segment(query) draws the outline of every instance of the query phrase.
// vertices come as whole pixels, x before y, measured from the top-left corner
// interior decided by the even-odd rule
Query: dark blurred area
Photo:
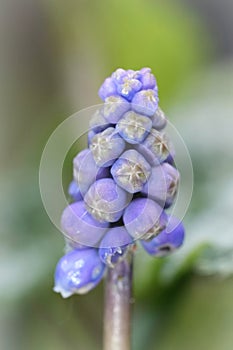
[[[133,349],[138,350],[147,344],[148,350],[217,349],[231,350],[233,339],[231,325],[233,321],[232,281],[233,265],[233,244],[231,222],[231,213],[233,193],[232,171],[233,87],[233,2],[229,0],[216,1],[208,0],[175,0],[171,1],[133,0],[66,1],[56,0],[0,0],[0,165],[0,233],[1,237],[0,254],[0,349],[8,350],[33,349],[101,349],[103,283],[86,296],[77,296],[64,300],[52,291],[53,283],[53,272],[57,261],[63,253],[63,238],[49,220],[41,202],[38,179],[40,157],[47,140],[57,125],[70,115],[83,108],[100,103],[97,92],[102,81],[118,67],[137,69],[146,66],[150,66],[158,81],[161,106],[184,138],[192,157],[195,180],[193,197],[190,208],[185,218],[187,237],[184,247],[172,257],[156,261],[137,250],[134,280],[135,297],[133,330]],[[65,175],[68,180],[71,176],[70,168],[66,168]]]

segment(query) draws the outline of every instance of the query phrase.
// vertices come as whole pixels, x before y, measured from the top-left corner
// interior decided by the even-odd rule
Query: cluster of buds
[[[184,237],[184,229],[182,223],[176,218],[166,213],[166,209],[173,204],[178,188],[179,180],[179,173],[175,166],[174,159],[174,150],[170,141],[164,131],[167,121],[165,116],[158,104],[158,89],[155,77],[149,68],[143,68],[138,71],[118,69],[108,78],[104,82],[99,91],[99,96],[104,102],[92,117],[88,134],[88,147],[79,153],[73,160],[73,180],[69,187],[69,194],[73,202],[64,210],[61,220],[62,229],[65,236],[67,252],[58,263],[55,274],[55,291],[61,293],[64,298],[76,293],[82,294],[87,292],[96,286],[104,275],[106,268],[113,268],[121,261],[126,258],[130,250],[135,250],[136,244],[140,243],[148,254],[158,257],[166,256],[182,245]]]

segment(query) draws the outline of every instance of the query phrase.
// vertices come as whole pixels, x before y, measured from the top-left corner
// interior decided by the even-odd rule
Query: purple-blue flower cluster
[[[179,179],[179,173],[175,166],[174,159],[174,149],[168,137],[164,131],[166,124],[166,118],[159,106],[158,89],[156,80],[150,68],[143,68],[139,71],[118,69],[106,79],[100,88],[99,95],[104,103],[91,118],[88,136],[88,148],[80,152],[73,160],[73,180],[69,187],[68,192],[73,202],[64,210],[61,220],[61,225],[66,241],[67,252],[58,263],[55,274],[55,291],[61,293],[64,298],[74,294],[83,294],[95,287],[100,281],[104,275],[106,268],[112,268],[126,257],[128,252],[134,250],[138,241],[148,254],[158,257],[166,256],[182,245],[184,237],[184,227],[179,220],[167,214],[166,209],[173,204],[178,189]]]

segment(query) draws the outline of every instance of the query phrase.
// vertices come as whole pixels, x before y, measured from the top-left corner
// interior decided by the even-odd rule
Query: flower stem
[[[129,252],[126,258],[120,262],[113,268],[108,269],[105,288],[104,333],[104,350],[130,350],[131,346],[131,316],[130,318],[131,311],[132,289],[132,281],[133,259],[133,252]]]

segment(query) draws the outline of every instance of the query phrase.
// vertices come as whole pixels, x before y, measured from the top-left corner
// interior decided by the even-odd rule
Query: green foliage
[[[165,3],[161,1],[152,2],[140,0],[107,0],[79,2],[68,2],[66,8],[61,1],[56,1],[56,11],[54,11],[54,2],[50,0],[51,15],[58,30],[61,50],[70,64],[76,56],[76,65],[86,58],[90,65],[89,74],[99,77],[98,86],[106,75],[107,76],[118,67],[137,69],[146,66],[151,67],[158,80],[160,91],[160,98],[163,106],[170,100],[175,100],[176,92],[178,86],[182,87],[189,77],[193,75],[198,67],[206,62],[211,46],[203,26],[195,15],[177,3],[170,1]],[[92,71],[94,66],[97,72]]]

